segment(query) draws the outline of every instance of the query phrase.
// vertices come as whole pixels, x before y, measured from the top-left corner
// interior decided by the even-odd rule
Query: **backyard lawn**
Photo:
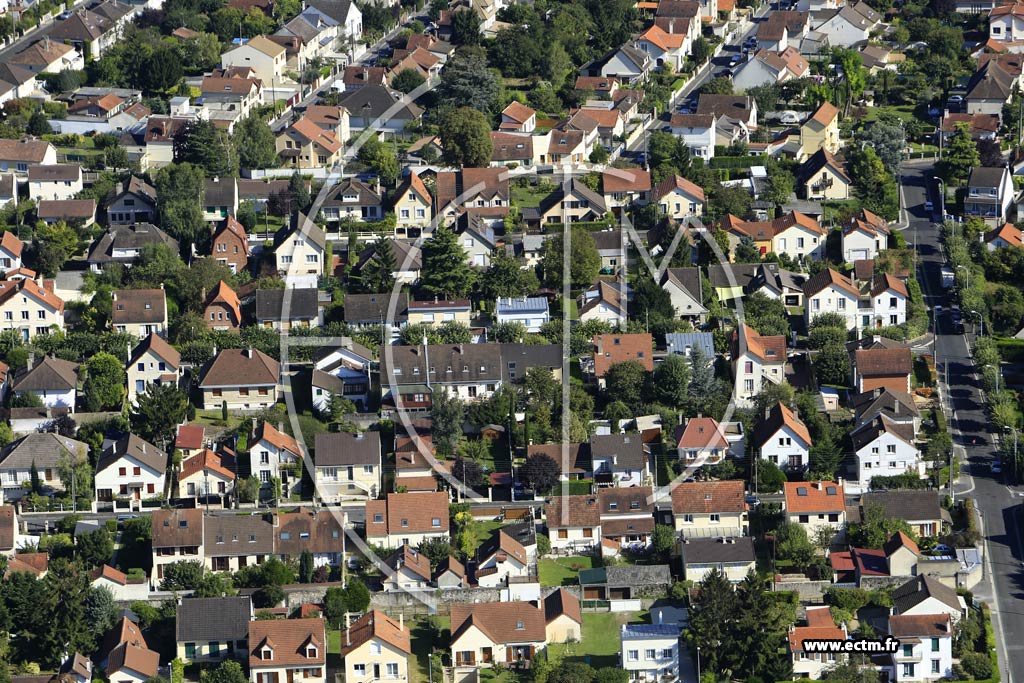
[[[541,586],[577,585],[578,581],[578,571],[585,569],[589,569],[593,567],[594,558],[587,556],[571,556],[558,558],[544,558],[539,560],[538,567]]]
[[[410,629],[412,653],[415,657],[409,672],[410,683],[426,683],[430,680],[429,671],[429,660],[428,656],[432,650],[432,645],[438,645],[432,631],[425,619],[420,618],[413,622]],[[436,616],[435,619],[443,631],[450,632],[450,617]],[[449,637],[446,633],[439,641],[447,643]]]
[[[587,612],[583,615],[582,638],[580,643],[562,644],[552,644],[548,646],[549,654],[554,657],[563,657],[570,661],[581,661],[598,668],[619,666],[618,657],[620,640],[619,633],[622,624],[638,621],[636,613],[595,613]]]

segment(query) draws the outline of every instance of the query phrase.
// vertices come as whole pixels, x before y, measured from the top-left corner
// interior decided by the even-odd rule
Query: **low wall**
[[[777,592],[793,592],[798,595],[798,599],[802,602],[819,602],[823,599],[824,593],[827,589],[836,585],[828,581],[811,581],[781,581],[773,583],[773,590]]]
[[[446,614],[451,604],[462,604],[496,602],[502,601],[505,589],[493,588],[468,588],[466,589],[433,589],[415,594],[402,591],[393,591],[372,593],[370,607],[391,614],[427,614],[430,610],[418,597],[429,597],[437,602],[439,613]],[[322,603],[327,588],[341,584],[313,584],[286,588],[285,605],[289,611],[304,603]],[[578,586],[564,587],[577,597],[581,598],[581,592]],[[558,589],[547,587],[539,589],[541,596],[545,597]]]

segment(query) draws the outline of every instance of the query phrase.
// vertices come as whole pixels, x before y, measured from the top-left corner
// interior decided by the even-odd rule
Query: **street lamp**
[[[985,364],[984,368],[992,368],[995,372],[995,390],[998,395],[999,392],[999,379],[1001,372],[1001,368],[997,366],[990,364]]]
[[[698,644],[696,648],[697,652],[697,679],[698,683],[700,682],[701,677],[700,654],[700,647]]]
[[[967,312],[972,315],[977,316],[980,326],[980,336],[984,338],[984,320],[982,315],[978,311],[972,310]]]
[[[945,196],[945,187],[944,182],[941,178],[937,176],[933,176],[933,180],[935,180],[939,187],[939,200],[941,215],[945,221],[945,212],[944,208]]]

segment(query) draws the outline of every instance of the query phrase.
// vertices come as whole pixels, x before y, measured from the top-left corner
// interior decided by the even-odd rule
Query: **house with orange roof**
[[[806,59],[802,56],[797,48],[789,46],[780,51],[758,50],[752,58],[742,63],[733,76],[734,88],[737,92],[744,92],[752,88],[767,85],[771,85],[805,77],[809,72],[809,65]]]
[[[849,639],[845,624],[840,627],[836,626],[828,606],[818,606],[806,608],[806,626],[790,626],[787,641],[789,655],[792,661],[794,677],[815,680],[820,679],[825,670],[847,659],[848,655],[844,653],[830,653],[810,652],[804,645],[805,641],[833,640],[844,641]]]
[[[787,345],[785,336],[762,336],[743,322],[733,333],[731,347],[732,366],[735,379],[734,394],[739,407],[751,407],[753,399],[769,384],[781,384],[785,378],[785,365],[787,361]]]
[[[204,448],[197,454],[183,461],[177,479],[179,497],[196,499],[214,495],[222,497],[232,494],[237,476],[237,466],[234,456],[225,452],[217,453],[208,448]]]
[[[717,464],[724,460],[729,450],[729,443],[726,438],[724,428],[712,417],[695,417],[687,420],[685,424],[677,428],[676,435],[678,457],[688,468]]]
[[[988,17],[989,33],[990,40],[1002,43],[1012,42],[1024,40],[1024,2],[1014,1],[1001,4],[991,10]]]
[[[177,386],[181,371],[180,353],[159,335],[151,333],[134,348],[131,354],[127,368],[128,400],[134,402],[139,395],[146,393],[148,387],[164,385]]]
[[[307,619],[287,619],[257,620],[249,622],[248,651],[249,680],[253,683],[282,683],[286,681],[301,680],[307,683],[326,683],[326,662],[328,645],[325,628],[325,621],[321,618]]]
[[[650,197],[650,201],[657,204],[660,214],[672,220],[681,220],[691,217],[701,217],[704,213],[706,197],[703,189],[691,181],[676,175],[671,175],[653,187]]]
[[[985,234],[984,239],[988,251],[992,251],[1004,247],[1019,247],[1024,246],[1024,242],[1021,230],[1011,223],[1004,223],[1003,225],[990,231]]]
[[[22,259],[24,244],[13,231],[5,231],[0,238],[0,270],[6,272],[12,270],[21,268],[23,264]]]
[[[232,215],[228,215],[214,231],[211,247],[211,254],[218,263],[228,266],[232,273],[244,272],[248,264],[248,259],[250,254],[249,239],[244,227]]]
[[[499,124],[499,130],[509,132],[532,133],[536,127],[536,111],[529,107],[517,101],[512,101],[501,113],[501,120]]]
[[[848,331],[856,329],[860,323],[858,306],[860,297],[860,291],[850,278],[828,267],[809,278],[804,285],[805,309],[805,321],[809,328],[815,317],[824,313],[834,313],[844,317]]]
[[[342,145],[333,132],[325,130],[308,119],[303,117],[293,123],[278,134],[276,140],[276,149],[283,162],[290,167],[300,169],[320,168],[333,166],[339,159]]]
[[[427,556],[408,545],[404,545],[385,558],[384,563],[388,568],[382,581],[382,591],[389,592],[417,590],[430,588],[432,580],[431,564]]]
[[[786,470],[801,472],[805,470],[809,463],[809,452],[812,442],[807,427],[791,408],[780,402],[768,409],[767,414],[760,419],[753,433],[752,445],[757,450],[759,458],[767,460]]]
[[[384,679],[405,683],[409,680],[409,659],[412,653],[410,631],[405,625],[403,614],[396,620],[377,610],[371,610],[347,626],[341,633],[341,655],[344,667],[345,680],[350,683],[364,683]]]
[[[477,549],[474,576],[477,585],[481,587],[503,587],[508,586],[510,579],[528,577],[532,571],[527,551],[521,543],[510,535],[499,529],[494,533]]]
[[[255,429],[250,441],[250,469],[251,475],[259,478],[262,486],[270,486],[271,478],[281,478],[283,494],[289,495],[301,486],[302,451],[296,439],[275,427],[265,420]]]
[[[547,642],[545,610],[529,602],[512,601],[468,604],[452,604],[451,609],[451,660],[457,670],[498,665],[512,666],[518,662],[528,662],[546,648]]]
[[[628,361],[638,361],[646,371],[650,372],[654,370],[653,353],[653,337],[648,333],[634,333],[632,334],[600,334],[593,337],[593,352],[592,373],[599,383],[603,385],[603,379],[612,365]]]
[[[668,66],[674,71],[679,71],[690,52],[690,43],[688,35],[684,34],[667,32],[655,23],[637,37],[636,44],[641,50],[650,55],[655,67],[660,68]]]
[[[799,148],[796,154],[797,161],[802,162],[811,156],[820,149],[824,148],[833,155],[840,149],[839,124],[839,110],[827,100],[801,125],[799,135]]]
[[[807,533],[809,539],[814,539],[820,528],[830,528],[834,534],[840,537],[845,533],[846,521],[846,509],[845,490],[842,482],[822,481],[788,482],[784,485],[784,514],[787,522],[801,525]]]
[[[110,590],[115,600],[128,602],[138,600],[147,600],[149,593],[148,583],[144,577],[130,580],[126,574],[109,565],[106,564],[90,573],[90,587],[104,587]]]
[[[749,237],[763,256],[770,253],[787,254],[793,258],[804,259],[820,259],[824,253],[826,232],[815,219],[796,211],[790,211],[787,215],[768,221],[746,221],[729,214],[723,219],[721,228],[729,235],[730,247],[733,252],[740,242]]]
[[[651,179],[650,172],[644,169],[619,169],[609,168],[602,172],[602,180],[601,187],[606,205],[610,208],[626,206],[633,204],[646,204],[651,190]]]
[[[14,329],[26,343],[31,337],[48,334],[54,330],[64,330],[64,301],[54,294],[52,281],[19,279],[15,280],[0,281],[0,318],[3,322],[3,329]]]
[[[671,489],[671,506],[675,530],[684,538],[709,538],[746,536],[748,528],[747,507],[745,500],[745,486],[742,480],[725,480],[721,481],[688,482],[680,483]]]
[[[213,290],[208,297],[204,297],[205,302],[203,316],[210,330],[236,330],[242,323],[241,303],[237,294],[226,282],[221,281]]]
[[[395,238],[419,238],[426,232],[430,233],[433,214],[433,197],[419,176],[415,171],[410,171],[408,175],[391,195],[390,205],[395,217]]]

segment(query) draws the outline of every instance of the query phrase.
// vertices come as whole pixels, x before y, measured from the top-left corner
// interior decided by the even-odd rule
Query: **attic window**
[[[179,528],[187,528],[188,526],[188,521],[186,520],[180,520],[179,523]]]
[[[269,661],[273,660],[273,650],[269,647],[264,647],[261,651],[261,659],[265,661]]]
[[[339,538],[340,534],[340,532],[336,529],[332,531],[332,538],[336,539]]]
[[[830,496],[834,496],[837,495],[837,491],[836,487],[828,486],[830,487],[826,487],[826,495]]]
[[[434,528],[440,528],[441,524],[441,522],[440,518],[432,518],[431,525]]]
[[[613,342],[613,344],[617,346],[620,345],[620,341],[622,341],[618,338],[615,338]]]
[[[291,537],[290,532],[281,532],[280,536],[281,540],[290,540]]]
[[[374,523],[383,523],[383,514],[381,513],[375,513],[374,516]]]
[[[797,495],[802,497],[806,497],[808,495],[806,487],[798,487],[797,490]]]
[[[517,621],[516,624],[516,630],[524,630],[524,622],[522,621]]]
[[[152,308],[152,307],[151,303],[147,303],[149,302],[145,303],[145,309],[148,310]]]
[[[639,509],[640,505],[639,501],[633,500],[635,501],[631,501],[630,505],[630,509]]]
[[[222,535],[217,535],[216,540],[217,543],[220,544],[224,543],[224,536]]]
[[[766,350],[766,355],[770,357],[774,357],[776,355],[774,350],[770,349]]]
[[[612,510],[617,510],[618,508],[617,502],[610,502],[609,505],[609,509]]]
[[[119,303],[117,306],[117,310],[124,310],[124,308],[123,304]]]
[[[309,539],[310,535],[308,532],[300,532],[300,539]]]
[[[403,518],[401,521],[401,527],[406,528],[409,526],[408,521],[408,519]]]
[[[251,542],[251,543],[256,541],[256,535],[254,534],[250,534],[249,537],[249,542]]]
[[[306,657],[309,659],[315,659],[317,656],[317,650],[316,646],[311,644],[307,647],[306,652]]]
[[[710,501],[712,498],[711,494],[705,494],[704,498],[706,502],[707,501]]]

